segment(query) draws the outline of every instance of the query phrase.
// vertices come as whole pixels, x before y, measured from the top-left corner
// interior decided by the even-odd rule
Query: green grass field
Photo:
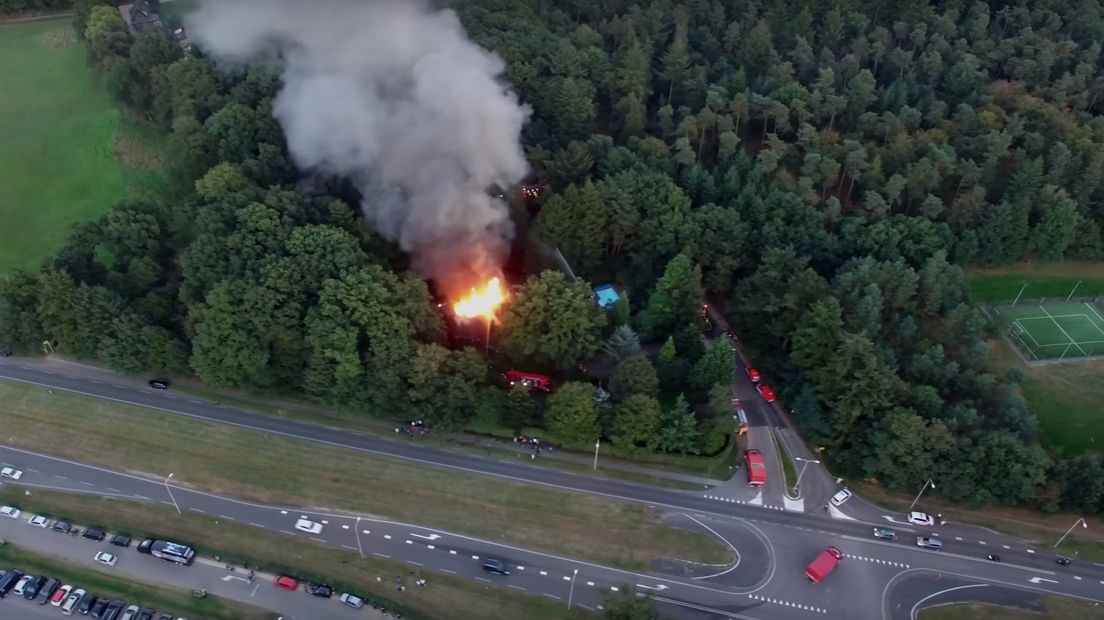
[[[710,563],[727,562],[729,552],[712,537],[663,525],[657,512],[643,505],[442,470],[299,440],[294,440],[136,407],[0,381],[0,428],[4,429],[5,443],[125,471],[144,472],[159,478],[172,471],[177,481],[218,493],[272,503],[327,507],[389,517],[633,569],[644,568],[652,558],[667,557]],[[122,437],[117,429],[139,429]],[[599,531],[593,523],[605,524]]]
[[[73,34],[69,18],[0,26],[0,82],[4,89],[0,101],[0,222],[4,222],[0,239],[0,272],[15,268],[36,269],[41,259],[56,250],[64,241],[72,224],[95,218],[126,195],[154,190],[166,184],[161,173],[163,136],[134,127],[123,120],[85,61],[85,50]]]
[[[1008,326],[1010,337],[1025,353],[1031,360],[1066,359],[1104,355],[1104,316],[1094,304],[1086,302],[1072,303],[1062,302],[1048,304],[1022,303],[1015,306],[994,307],[997,319]]]
[[[1072,292],[1078,297],[1090,297],[1104,295],[1104,263],[1092,263],[1073,261],[1062,261],[1051,263],[1016,264],[986,269],[973,268],[966,273],[973,301],[982,304],[1011,302],[1026,284],[1022,297],[1029,300],[1048,299],[1063,300]]]
[[[919,620],[1098,620],[1104,620],[1104,607],[1090,602],[1056,596],[1044,596],[1041,610],[1029,610],[974,603],[946,605],[923,610],[918,613]]]

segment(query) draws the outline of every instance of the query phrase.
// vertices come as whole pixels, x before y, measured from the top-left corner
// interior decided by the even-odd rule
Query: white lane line
[[[547,571],[541,570],[539,572],[541,576],[547,576]]]
[[[172,506],[175,505],[171,502],[166,500],[162,500],[161,503],[167,505]]]
[[[488,583],[490,583],[492,582],[488,579],[480,577],[476,577],[475,579]]]
[[[1012,548],[1009,545],[1005,544],[1001,546],[1007,550]]]
[[[406,563],[417,566],[421,567],[425,565],[423,564],[418,562],[407,560]]]
[[[541,593],[543,594],[543,596],[551,598],[557,600],[562,600],[562,597],[546,593]]]
[[[614,592],[619,592],[619,587],[615,586],[610,586],[610,590]]]
[[[309,538],[312,540],[322,543],[326,543],[326,540],[317,537],[311,536]]]
[[[373,552],[373,556],[374,555],[381,557],[390,559],[391,556],[389,555],[376,552]]]
[[[236,519],[232,517],[227,515],[218,515],[218,518],[227,520],[232,521]]]
[[[518,570],[523,571],[525,570],[525,566],[519,565],[518,565],[514,567]]]
[[[586,585],[589,586],[593,587],[596,584],[592,581],[585,581]]]
[[[350,529],[350,526],[346,524],[342,524],[341,527],[346,530]]]
[[[125,386],[117,384],[112,384],[112,388],[113,387],[120,389],[127,389]],[[47,373],[50,374],[54,374],[52,373]]]
[[[28,471],[35,473],[41,473],[39,470],[28,468]]]
[[[353,551],[357,551],[359,550],[355,547],[348,545],[341,545],[343,549],[344,548]]]
[[[477,555],[473,555],[470,557],[474,560],[478,560],[481,558]]]
[[[427,549],[432,550],[436,549],[435,548],[435,545],[429,544],[428,546],[427,544]]]
[[[202,514],[207,514],[204,510],[192,507],[189,507],[189,510]]]
[[[54,477],[60,479],[65,480],[69,479],[66,477],[61,475],[55,474]]]
[[[391,535],[387,534],[385,534],[384,537],[386,540],[390,540],[392,538]]]
[[[409,540],[405,540],[405,543],[409,545],[410,544],[412,544],[412,541],[408,539]]]
[[[527,589],[523,587],[511,584],[508,587],[522,591],[527,591]]]
[[[106,487],[107,490],[113,492],[117,493],[121,493],[123,492],[119,490],[111,487]]]
[[[280,529],[279,532],[289,535],[295,536],[293,535],[296,535],[292,532],[286,530]]]
[[[93,483],[82,481],[80,481],[81,484],[89,486],[94,486]]]
[[[457,551],[455,550],[449,550],[449,554],[452,555],[457,555]]]
[[[985,542],[987,541],[980,540],[979,539],[979,544],[984,545],[988,544]]]
[[[453,574],[453,575],[457,574],[456,571],[455,571],[448,569],[440,569],[441,571],[449,574]]]
[[[571,581],[571,577],[565,575],[564,577],[563,575],[563,580],[566,581]]]
[[[102,384],[102,382],[94,379],[90,379],[90,382],[96,384]]]
[[[248,524],[252,526],[259,527],[257,528],[265,529],[265,526],[254,522],[249,522]]]

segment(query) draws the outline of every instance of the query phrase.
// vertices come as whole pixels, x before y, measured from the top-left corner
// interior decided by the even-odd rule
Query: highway
[[[730,567],[690,567],[673,560],[657,560],[648,574],[636,574],[556,556],[408,524],[368,519],[358,515],[309,513],[293,507],[264,506],[209,494],[174,481],[173,492],[182,509],[218,518],[227,518],[295,536],[291,527],[299,513],[329,522],[314,542],[342,547],[351,553],[375,554],[514,588],[597,610],[601,593],[625,586],[656,595],[664,612],[681,618],[787,618],[792,617],[909,618],[912,603],[940,590],[930,583],[931,576],[987,586],[957,590],[939,596],[940,602],[981,591],[998,600],[1023,601],[1023,593],[1054,592],[1100,601],[1104,583],[1104,566],[1079,561],[1068,567],[1056,566],[1053,554],[982,528],[952,524],[936,529],[946,543],[943,553],[917,549],[914,536],[931,530],[904,524],[900,515],[871,515],[871,506],[852,500],[839,511],[801,511],[709,497],[710,493],[678,491],[527,466],[243,411],[189,397],[146,389],[144,384],[118,376],[34,360],[10,358],[0,361],[0,377],[153,408],[164,411],[452,469],[639,502],[663,509],[671,524],[721,536],[739,552],[739,563]],[[28,471],[26,484],[169,502],[162,482],[4,447],[0,459]],[[815,586],[803,577],[803,567],[829,543],[838,546],[847,556],[840,568],[823,583]],[[493,579],[479,570],[477,557],[490,554],[521,567],[506,579]],[[890,525],[901,535],[897,543],[874,540],[870,533],[873,524]],[[998,552],[1005,561],[998,564],[983,559],[988,552]],[[853,503],[858,509],[853,516],[844,511]]]

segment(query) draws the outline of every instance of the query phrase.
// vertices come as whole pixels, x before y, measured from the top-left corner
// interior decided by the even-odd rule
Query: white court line
[[[1051,318],[1054,323],[1059,329],[1069,340],[1075,346],[1081,351],[1082,355],[1088,355],[1080,346],[1061,326],[1049,313],[1041,304],[1040,309]]]

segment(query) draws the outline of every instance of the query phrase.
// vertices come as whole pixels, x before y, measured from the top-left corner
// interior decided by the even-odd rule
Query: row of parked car
[[[128,605],[124,600],[101,597],[82,588],[62,583],[58,580],[44,575],[25,574],[17,569],[0,570],[0,598],[5,598],[11,593],[42,605],[49,604],[60,609],[64,615],[80,614],[101,620],[174,620],[174,615],[166,613],[156,616],[156,611],[150,608]],[[175,620],[186,620],[180,617]]]

